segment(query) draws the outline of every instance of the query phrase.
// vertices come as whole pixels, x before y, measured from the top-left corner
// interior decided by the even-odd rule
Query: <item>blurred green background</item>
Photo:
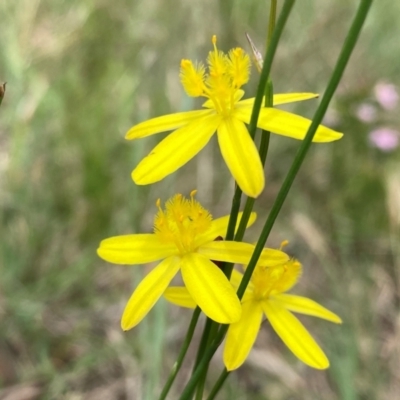
[[[234,187],[214,141],[177,173],[150,187],[136,187],[129,176],[133,167],[165,134],[133,142],[123,140],[130,126],[150,117],[199,107],[199,103],[187,97],[179,82],[179,62],[183,58],[204,60],[211,47],[211,36],[217,33],[219,47],[225,51],[235,46],[247,47],[244,32],[248,32],[264,53],[269,1],[99,0],[1,0],[0,5],[0,81],[7,81],[7,92],[0,109],[0,273],[0,400],[64,399],[73,400],[156,399],[177,354],[191,314],[160,301],[143,322],[131,332],[122,333],[119,323],[121,312],[134,287],[151,266],[131,267],[109,265],[98,258],[95,251],[100,240],[112,235],[151,231],[156,199],[198,188],[198,198],[216,217],[228,214]],[[313,370],[298,362],[265,323],[246,365],[232,374],[219,399],[317,400],[396,399],[400,398],[400,324],[399,303],[400,171],[398,86],[400,78],[400,2],[384,0],[375,3],[324,123],[346,134],[342,140],[333,144],[313,146],[272,233],[268,246],[278,246],[282,240],[289,239],[288,252],[304,263],[303,279],[292,292],[313,298],[339,314],[345,322],[341,327],[311,318],[301,318],[328,354],[332,367],[324,372]],[[304,0],[296,4],[277,53],[272,74],[276,93],[309,91],[323,93],[358,2]],[[249,231],[247,238],[254,241],[300,143],[273,135],[266,170],[268,186],[256,203],[260,223]],[[286,108],[311,118],[318,101],[309,101]],[[187,362],[169,398],[176,398],[191,372]],[[221,354],[217,354],[211,368],[213,377],[222,369]],[[253,96],[258,75],[255,69],[246,93]]]

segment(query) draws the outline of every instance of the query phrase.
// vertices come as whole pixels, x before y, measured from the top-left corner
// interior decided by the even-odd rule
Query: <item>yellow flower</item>
[[[133,127],[125,134],[128,140],[143,138],[161,132],[175,130],[171,134],[157,145],[138,165],[131,174],[134,182],[139,185],[145,185],[159,181],[185,164],[199,152],[208,142],[213,134],[217,132],[221,153],[232,175],[244,193],[251,197],[257,197],[264,188],[264,173],[257,149],[244,124],[249,124],[253,106],[254,98],[243,100],[244,91],[240,89],[249,79],[250,57],[240,48],[232,49],[227,55],[217,49],[215,35],[213,39],[214,50],[210,52],[207,60],[208,73],[202,63],[194,64],[189,60],[182,60],[181,65],[180,78],[187,95],[194,97],[204,97],[208,100],[203,104],[204,110],[175,113],[151,119]],[[273,108],[261,107],[257,126],[262,129],[300,140],[304,138],[311,121],[297,115]],[[273,101],[276,105],[314,98],[319,95],[310,93],[275,94]],[[342,134],[320,125],[314,137],[314,142],[328,142],[340,139]]]
[[[223,356],[224,364],[229,372],[240,367],[247,357],[255,341],[261,325],[263,313],[269,321],[272,327],[290,350],[304,363],[316,369],[325,369],[329,367],[329,361],[322,350],[299,320],[290,311],[321,318],[336,323],[342,322],[338,316],[312,300],[307,298],[284,293],[297,283],[302,269],[301,264],[297,261],[292,259],[279,266],[269,267],[257,266],[253,274],[242,300],[242,315],[240,320],[230,325],[227,333]],[[196,304],[184,288],[170,287],[163,295],[173,303],[181,306],[193,308]],[[232,285],[237,288],[241,281],[243,275],[234,269],[231,279]]]
[[[96,253],[103,259],[114,264],[143,264],[162,260],[141,282],[131,296],[123,313],[121,324],[123,330],[128,330],[134,327],[144,318],[160,297],[179,270],[189,293],[206,315],[221,323],[231,323],[239,320],[241,313],[241,304],[232,286],[222,271],[211,260],[234,263],[247,263],[250,259],[255,246],[243,242],[225,241],[215,241],[216,238],[224,236],[227,228],[229,216],[213,220],[209,212],[200,205],[194,198],[196,191],[192,191],[190,200],[178,194],[167,202],[164,211],[160,206],[160,199],[157,203],[158,213],[154,218],[154,234],[135,234],[112,237],[102,241]],[[266,249],[261,256],[262,260],[270,265],[275,265],[285,262],[288,258],[286,254],[278,250]],[[256,214],[252,213],[248,226],[255,222]]]

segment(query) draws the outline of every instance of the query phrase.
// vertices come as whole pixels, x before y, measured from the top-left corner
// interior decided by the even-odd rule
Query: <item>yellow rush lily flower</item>
[[[112,237],[102,241],[96,253],[103,259],[114,264],[143,264],[162,260],[141,282],[131,296],[123,312],[121,324],[123,330],[129,330],[138,324],[147,314],[161,296],[180,269],[187,291],[207,316],[220,323],[230,323],[238,321],[241,315],[241,305],[234,289],[222,271],[211,260],[233,263],[248,263],[255,247],[244,242],[224,241],[215,241],[216,238],[224,237],[228,225],[229,215],[213,220],[211,214],[194,199],[196,191],[192,192],[189,200],[178,193],[167,202],[164,211],[160,206],[160,200],[157,201],[158,212],[154,220],[154,234],[135,234]],[[268,265],[279,265],[289,258],[284,252],[273,249],[265,249],[260,259]],[[252,213],[248,226],[254,223],[257,214]]]
[[[304,297],[292,295],[284,293],[297,283],[302,269],[301,264],[297,261],[292,259],[281,265],[272,267],[257,266],[253,274],[242,300],[242,315],[240,320],[230,325],[227,333],[223,356],[224,363],[228,371],[236,369],[242,365],[254,344],[261,325],[264,314],[272,327],[289,349],[302,361],[311,367],[318,369],[325,369],[329,367],[329,361],[322,350],[299,320],[290,311],[321,318],[336,323],[342,322],[338,316],[312,300]],[[194,308],[197,304],[184,287],[172,287],[167,289],[164,295],[166,299],[175,304],[185,307]],[[238,288],[243,275],[234,269],[230,280],[234,287]]]
[[[197,154],[208,142],[216,131],[223,158],[237,183],[244,193],[251,197],[257,197],[264,189],[264,173],[257,149],[244,124],[249,124],[255,98],[241,100],[245,92],[239,88],[248,82],[250,74],[250,57],[240,48],[232,49],[227,55],[217,49],[215,35],[212,41],[215,50],[210,52],[207,60],[208,73],[202,63],[194,64],[189,60],[181,60],[180,80],[187,94],[192,97],[204,97],[208,99],[202,106],[206,109],[171,114],[151,119],[134,126],[126,133],[126,139],[130,140],[142,138],[158,133],[174,130],[170,135],[159,143],[137,166],[132,173],[133,181],[140,186],[159,181],[185,164]],[[310,120],[294,114],[274,108],[261,107],[257,126],[267,131],[297,139],[302,140],[311,124]],[[273,100],[274,106],[281,104],[314,98],[319,95],[311,93],[274,94]],[[328,142],[340,139],[343,134],[320,125],[314,137],[314,142]]]

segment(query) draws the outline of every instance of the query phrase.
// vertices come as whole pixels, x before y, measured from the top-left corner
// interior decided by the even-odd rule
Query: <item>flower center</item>
[[[233,110],[235,104],[241,96],[238,96],[238,92],[241,86],[248,82],[250,73],[250,57],[240,48],[235,48],[231,50],[226,54],[219,50],[216,45],[217,41],[215,34],[212,39],[214,50],[210,52],[207,59],[208,69],[208,73],[202,63],[194,64],[189,60],[181,60],[180,78],[183,86],[188,95],[194,97],[198,97],[202,96],[208,98],[211,102],[210,107],[214,108],[219,114],[225,117],[229,116]]]
[[[196,191],[190,192],[190,199],[185,198],[181,194],[177,194],[166,202],[164,211],[160,206],[160,200],[157,201],[157,206],[159,210],[154,220],[154,232],[164,243],[174,243],[181,254],[185,254],[195,251],[195,240],[197,235],[205,232],[210,228],[212,220],[211,214],[205,209],[194,198]]]
[[[302,268],[300,263],[297,260],[293,259],[281,265],[273,267],[267,267],[257,266],[253,273],[251,280],[254,285],[254,294],[257,299],[264,299],[272,295],[285,292],[296,284],[301,274]]]

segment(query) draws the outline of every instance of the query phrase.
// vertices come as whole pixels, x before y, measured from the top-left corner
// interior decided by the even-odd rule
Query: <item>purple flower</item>
[[[385,127],[381,127],[370,132],[369,135],[369,140],[372,146],[377,148],[384,152],[389,152],[395,150],[399,146],[400,138],[400,133],[394,129]]]
[[[357,108],[356,113],[357,116],[359,120],[364,122],[366,123],[370,123],[376,120],[377,112],[376,108],[372,105],[371,104],[363,103]]]
[[[398,103],[399,99],[399,95],[395,85],[393,84],[380,82],[376,85],[374,89],[375,95],[377,100],[383,108],[387,110],[391,110],[395,109]]]

